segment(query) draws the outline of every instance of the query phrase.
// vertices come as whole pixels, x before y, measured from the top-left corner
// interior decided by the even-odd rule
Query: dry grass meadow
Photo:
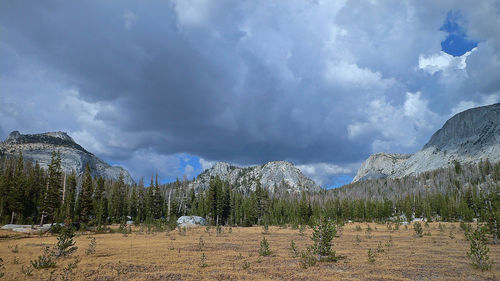
[[[290,250],[290,241],[294,240],[298,249],[302,250],[311,244],[309,227],[302,236],[298,229],[270,227],[269,233],[264,235],[262,227],[234,227],[230,233],[226,227],[222,235],[217,236],[213,227],[207,232],[205,227],[188,229],[185,236],[178,231],[149,233],[139,228],[134,228],[131,234],[126,235],[118,233],[93,235],[97,242],[96,252],[92,255],[84,254],[89,244],[89,234],[83,233],[76,238],[76,244],[79,248],[71,257],[57,260],[57,268],[51,269],[33,270],[30,276],[22,272],[30,265],[30,260],[36,259],[42,252],[44,246],[56,244],[56,237],[18,234],[8,231],[0,231],[0,256],[4,261],[4,280],[61,280],[63,269],[77,257],[82,260],[69,276],[73,280],[342,280],[500,280],[500,245],[490,245],[490,258],[495,262],[491,270],[483,272],[471,267],[466,253],[469,245],[457,224],[445,223],[446,229],[441,231],[436,222],[423,229],[432,235],[417,238],[412,227],[401,226],[398,230],[389,230],[386,225],[370,223],[372,231],[368,236],[366,224],[345,224],[341,236],[334,239],[333,250],[347,258],[336,263],[319,263],[315,266],[305,269],[300,266],[300,258],[294,258]],[[260,240],[265,236],[269,243],[273,255],[265,257],[259,257]],[[373,263],[369,263],[367,253],[369,248],[379,250]],[[203,253],[206,257],[206,267],[200,266]],[[200,236],[204,243],[200,250]]]

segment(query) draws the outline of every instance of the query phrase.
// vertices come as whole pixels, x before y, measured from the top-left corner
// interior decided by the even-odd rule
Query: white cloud
[[[177,14],[178,20],[179,23],[184,26],[196,26],[204,23],[207,19],[209,17],[211,1],[209,0],[172,0],[175,6],[175,10]]]
[[[202,158],[201,159],[200,157],[199,162],[202,168],[202,170],[205,170],[210,168],[217,162],[215,161],[208,161]]]
[[[477,49],[475,48],[470,51],[466,52],[464,55],[456,57],[441,51],[439,53],[428,56],[422,55],[419,56],[418,68],[423,70],[431,74],[435,74],[437,72],[444,71],[442,72],[457,70],[463,70],[467,67],[466,61],[468,56]]]
[[[394,105],[382,98],[373,100],[365,110],[366,122],[357,121],[347,126],[348,136],[352,141],[374,133],[378,136],[373,139],[372,146],[372,152],[397,152],[397,150],[406,151],[415,151],[420,148],[424,140],[444,122],[445,118],[434,112],[428,107],[428,101],[422,98],[420,92],[412,93],[408,92],[404,103],[400,106]]]
[[[297,165],[297,168],[301,170],[303,174],[309,177],[315,181],[317,185],[323,186],[331,182],[334,177],[341,174],[346,174],[353,173],[353,168],[343,167],[338,165],[327,163],[315,163],[313,164]]]
[[[382,87],[384,88],[391,85],[394,81],[390,79],[388,80],[384,80],[380,72],[374,72],[367,68],[360,68],[357,64],[353,63],[349,63],[345,61],[329,62],[325,75],[328,81],[336,83],[340,83],[348,87],[352,87],[354,88],[358,87],[366,89],[369,89],[373,87]]]
[[[188,164],[188,165],[185,166],[184,171],[184,175],[185,175],[187,179],[191,179],[191,178],[196,175],[194,174],[195,170],[194,167]]]
[[[137,17],[133,12],[128,9],[125,9],[122,16],[124,21],[124,27],[128,30],[132,28],[134,26],[137,19]]]
[[[484,96],[477,102],[469,100],[460,101],[457,105],[453,107],[450,114],[449,113],[449,117],[451,117],[456,114],[471,108],[493,104],[498,103],[500,102],[500,92],[497,92],[499,93],[488,95],[489,96]]]

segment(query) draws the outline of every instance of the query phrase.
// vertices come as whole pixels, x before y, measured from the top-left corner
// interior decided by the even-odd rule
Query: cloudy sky
[[[225,161],[240,165],[260,164],[271,160],[289,160],[324,187],[336,186],[350,181],[362,161],[374,152],[412,153],[418,150],[450,116],[465,109],[500,101],[500,1],[363,1],[273,1],[174,0],[166,1],[0,1],[0,138],[5,138],[13,129],[25,134],[65,130],[82,146],[108,162],[125,166],[136,179],[158,172],[164,182],[186,175],[191,178],[216,161]]]

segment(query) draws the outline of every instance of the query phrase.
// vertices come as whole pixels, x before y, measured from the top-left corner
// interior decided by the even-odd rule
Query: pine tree
[[[310,222],[310,218],[312,214],[312,211],[311,206],[308,200],[307,201],[306,193],[303,191],[302,193],[301,200],[299,204],[299,215],[300,223],[303,224],[307,224]]]
[[[103,178],[102,177],[98,177],[96,181],[96,184],[95,189],[93,193],[93,204],[95,215],[97,225],[100,226],[104,224],[104,220],[107,216],[107,200],[105,196],[105,182]]]
[[[113,222],[121,222],[125,215],[125,201],[126,193],[124,179],[123,174],[121,173],[118,180],[114,183],[112,188],[111,199],[109,203],[109,214]]]
[[[262,187],[260,181],[257,181],[257,183],[255,193],[257,201],[257,211],[258,223],[262,223],[263,219],[268,216],[269,202],[269,196],[268,191],[263,188]]]
[[[218,176],[214,177],[216,178],[211,178],[209,185],[209,188],[206,200],[207,210],[210,217],[212,221],[212,223],[218,225],[221,217],[223,204],[222,189],[222,182]]]
[[[152,189],[152,212],[153,218],[158,219],[161,217],[162,213],[163,200],[161,195],[160,190],[158,179],[158,174],[156,174],[155,181],[154,185],[150,185],[150,189]]]
[[[17,162],[14,173],[13,184],[10,189],[8,197],[9,207],[12,213],[11,223],[13,223],[13,219],[16,217],[22,217],[24,210],[25,195],[26,183],[24,171],[24,162],[23,157],[21,151],[18,157]]]
[[[318,255],[318,260],[320,261],[325,260],[336,261],[335,252],[331,250],[331,242],[335,236],[337,232],[336,226],[331,221],[324,218],[320,217],[318,222],[313,228],[313,234],[311,238],[314,243],[312,247],[314,253]]]
[[[48,176],[47,187],[44,199],[43,210],[42,216],[47,215],[50,221],[55,221],[57,212],[61,204],[63,191],[62,188],[62,178],[61,161],[60,154],[54,151],[51,158],[51,162],[48,169]]]
[[[64,202],[64,206],[63,208],[65,212],[65,219],[69,221],[72,221],[75,217],[75,213],[76,191],[77,183],[76,178],[76,174],[73,172],[68,176],[66,186],[66,190]]]
[[[93,191],[93,185],[91,173],[89,165],[87,163],[83,177],[82,187],[80,193],[79,199],[80,207],[80,221],[85,222],[89,221],[93,213],[92,199]]]

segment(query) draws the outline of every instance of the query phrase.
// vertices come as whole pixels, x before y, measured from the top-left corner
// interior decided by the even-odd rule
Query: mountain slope
[[[292,193],[301,192],[302,190],[311,191],[319,191],[320,187],[314,183],[314,181],[304,176],[301,171],[292,164],[285,161],[274,161],[258,166],[241,168],[222,162],[215,163],[212,168],[206,170],[197,177],[189,186],[197,190],[205,190],[209,188],[210,178],[218,176],[224,181],[228,181],[234,188],[238,188],[244,191],[255,190],[258,182],[260,182],[261,186],[273,193],[285,191]]]
[[[361,181],[371,179],[384,178],[391,174],[397,166],[408,159],[412,155],[404,154],[396,154],[378,153],[372,155],[364,162],[362,164],[352,182]]]
[[[73,140],[70,136],[63,132],[51,132],[39,134],[21,134],[16,130],[9,135],[5,141],[0,143],[0,151],[7,156],[18,156],[21,151],[25,159],[34,162],[38,162],[41,167],[47,169],[51,161],[51,156],[53,151],[58,151],[61,155],[61,165],[63,170],[67,172],[75,171],[79,177],[82,175],[88,162],[90,166],[93,176],[100,176],[107,179],[117,180],[122,172],[126,184],[131,184],[134,182],[128,171],[121,167],[111,166],[83,148]]]
[[[404,160],[399,161],[393,165],[386,165],[387,161],[373,161],[374,155],[370,156],[361,166],[353,182],[365,179],[389,177],[394,178],[399,178],[408,175],[412,175],[449,166],[455,161],[462,163],[475,163],[486,158],[493,162],[500,162],[500,103],[487,106],[473,108],[457,114],[448,120],[441,129],[436,132],[425,146],[421,150]]]

